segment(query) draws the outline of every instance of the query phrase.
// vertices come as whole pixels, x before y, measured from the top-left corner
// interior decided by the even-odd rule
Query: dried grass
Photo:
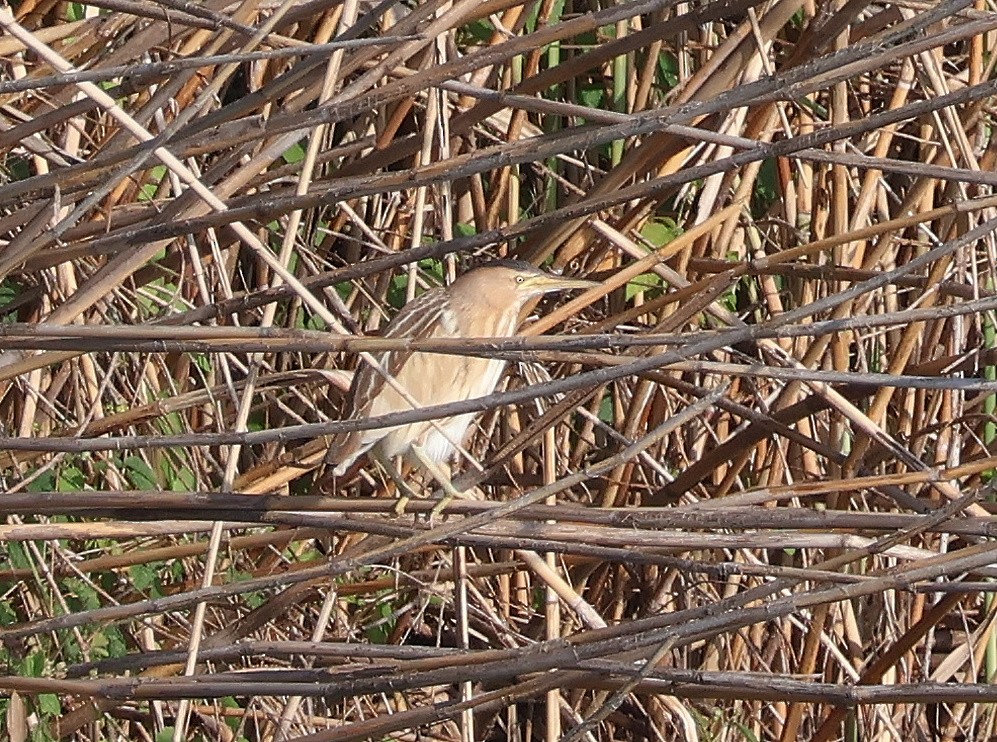
[[[3,480],[0,575],[0,712],[9,739],[600,739],[986,739],[994,733],[997,665],[991,477],[994,470],[995,146],[990,118],[997,11],[983,0],[936,3],[676,2],[437,0],[411,4],[321,0],[207,3],[21,0],[0,37],[0,469]],[[320,475],[327,436],[348,426],[336,416],[358,354],[385,348],[376,332],[402,303],[482,257],[512,255],[600,280],[601,288],[539,307],[522,340],[501,344],[418,345],[453,352],[501,353],[515,362],[500,393],[467,407],[484,410],[458,484],[486,496],[453,504],[446,521],[427,524],[428,499],[398,517],[379,471],[331,484]]]

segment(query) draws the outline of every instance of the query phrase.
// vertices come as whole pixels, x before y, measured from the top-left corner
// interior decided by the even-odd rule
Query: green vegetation
[[[349,19],[351,4],[222,6],[14,3],[25,36],[3,29],[0,188],[0,740],[292,740],[318,735],[455,739],[563,738],[588,721],[592,738],[737,740],[988,739],[997,727],[997,639],[991,595],[997,395],[992,44],[986,13],[933,4],[643,3],[558,0],[515,4],[377,3]],[[509,359],[498,400],[478,417],[450,473],[469,496],[434,514],[422,499],[440,486],[411,461],[397,464],[414,497],[399,513],[397,478],[368,456],[336,477],[323,463],[361,359],[328,343],[332,324],[375,337],[410,299],[491,258],[513,258],[602,283],[592,301],[549,295],[524,309],[522,347],[473,351]],[[97,87],[56,78],[46,46]],[[435,382],[442,398],[477,368],[469,361]],[[457,704],[488,701],[472,730]],[[316,50],[313,45],[344,38],[386,43]],[[165,149],[145,150],[141,125]],[[274,259],[301,283],[282,283]],[[482,289],[478,310],[496,300]]]

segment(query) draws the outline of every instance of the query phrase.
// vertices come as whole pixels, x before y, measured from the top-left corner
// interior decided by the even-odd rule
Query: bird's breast
[[[474,356],[462,356],[414,352],[398,371],[396,378],[419,406],[431,406],[484,397],[494,393],[507,363],[502,359]],[[444,435],[429,422],[412,423],[393,429],[381,442],[382,449],[387,456],[402,454],[412,442],[418,443],[431,458],[438,461],[445,461],[453,454],[452,442],[462,443],[467,430],[477,413],[467,413],[436,420]],[[439,322],[430,336],[436,338],[464,338],[509,337],[516,331],[519,312],[510,310],[480,313],[488,319],[471,326],[459,322],[462,315],[449,306],[440,310]],[[394,389],[386,385],[372,406],[371,416],[412,408]]]

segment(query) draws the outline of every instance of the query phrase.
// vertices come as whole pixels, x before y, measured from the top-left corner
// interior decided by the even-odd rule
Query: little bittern
[[[387,326],[383,337],[420,339],[510,337],[517,333],[522,308],[530,299],[551,292],[595,286],[594,282],[551,275],[520,261],[495,261],[467,272],[448,287],[430,290],[405,306]],[[381,368],[393,377],[418,406],[430,406],[481,397],[494,392],[505,366],[504,360],[420,352],[391,351],[374,355]],[[446,463],[454,452],[454,443],[461,445],[475,412],[428,422],[418,422],[386,428],[340,434],[334,438],[325,461],[334,465],[334,473],[339,477],[367,450],[383,462],[402,455],[420,464]],[[376,417],[395,412],[411,410],[415,406],[389,384],[378,370],[364,362],[355,374],[348,397],[346,416],[351,419]]]

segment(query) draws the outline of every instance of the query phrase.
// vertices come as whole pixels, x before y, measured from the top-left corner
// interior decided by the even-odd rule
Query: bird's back
[[[447,297],[445,289],[437,288],[426,292],[404,306],[385,328],[382,337],[395,338],[425,339],[431,336],[433,328],[437,325]],[[390,388],[381,372],[365,360],[361,359],[353,378],[342,416],[342,420],[363,419],[372,416],[371,408],[386,387]],[[384,430],[370,430],[341,433],[334,436],[326,457],[326,463],[335,465],[335,474],[340,475],[384,434]],[[397,377],[400,371],[413,355],[411,351],[397,350],[373,354],[380,368],[393,377]],[[410,409],[411,405],[406,404],[403,409]]]

